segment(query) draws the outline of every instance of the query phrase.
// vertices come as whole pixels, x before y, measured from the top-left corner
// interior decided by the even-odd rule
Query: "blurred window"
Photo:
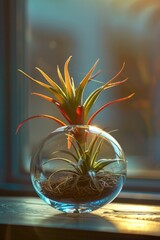
[[[52,0],[28,0],[24,1],[14,1],[16,6],[10,6],[11,11],[7,13],[13,21],[8,22],[10,54],[9,59],[11,75],[7,75],[10,81],[10,111],[9,116],[11,117],[10,126],[10,144],[12,156],[12,178],[17,183],[29,184],[28,176],[30,160],[35,151],[38,144],[50,131],[54,130],[57,126],[48,120],[34,120],[24,125],[17,137],[14,134],[17,124],[29,116],[41,113],[52,114],[60,117],[58,111],[50,104],[37,97],[29,95],[33,92],[42,92],[40,89],[17,72],[18,67],[37,79],[41,77],[34,67],[40,67],[52,78],[57,79],[56,70],[57,64],[62,68],[65,61],[69,56],[73,55],[69,68],[77,84],[98,58],[100,58],[99,68],[102,69],[102,74],[98,76],[98,80],[106,82],[118,72],[124,61],[126,66],[121,78],[129,77],[129,81],[119,88],[106,91],[95,105],[93,110],[97,109],[105,103],[113,99],[125,96],[133,92],[137,93],[131,101],[121,103],[104,110],[96,121],[100,127],[109,127],[109,129],[119,129],[112,134],[120,143],[126,154],[128,162],[128,178],[124,190],[159,191],[160,169],[160,101],[159,97],[160,83],[160,50],[159,46],[160,34],[160,2],[155,0],[146,1],[142,0],[119,1],[115,0],[96,0],[80,1],[68,0],[64,1]],[[1,46],[5,45],[1,38]],[[94,89],[87,89],[86,93]],[[4,115],[2,108],[0,112]]]

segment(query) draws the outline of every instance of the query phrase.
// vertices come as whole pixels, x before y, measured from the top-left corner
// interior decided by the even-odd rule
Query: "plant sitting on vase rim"
[[[120,177],[125,175],[124,171],[125,159],[124,154],[121,148],[114,138],[104,131],[91,125],[93,120],[102,110],[111,105],[131,98],[134,94],[108,102],[96,111],[89,117],[89,113],[93,105],[97,100],[100,94],[107,89],[118,86],[127,81],[128,78],[117,82],[116,80],[124,69],[125,63],[118,73],[110,81],[95,89],[84,101],[83,94],[88,83],[92,82],[99,73],[93,74],[99,60],[96,62],[77,87],[75,85],[74,80],[70,75],[68,67],[71,57],[71,55],[64,64],[64,77],[57,65],[57,72],[61,86],[59,85],[44,72],[39,68],[35,68],[40,72],[47,82],[46,84],[29,76],[21,70],[18,70],[32,81],[44,88],[51,93],[52,97],[35,92],[32,94],[40,97],[54,104],[59,110],[68,124],[53,116],[42,114],[29,117],[20,123],[17,129],[17,133],[24,123],[35,118],[48,118],[58,123],[62,126],[46,138],[40,147],[38,152],[33,159],[31,165],[31,172],[32,182],[37,192],[42,199],[54,207],[65,212],[88,212],[98,208],[100,206],[113,200],[117,195],[121,189],[120,182]],[[52,143],[48,154],[46,148],[47,141],[50,142],[53,137]],[[121,165],[121,160],[123,164],[123,169],[117,170],[113,170]],[[37,168],[36,161],[40,162]],[[105,153],[105,158],[103,153],[101,157],[101,151]],[[59,162],[62,164],[57,168]],[[118,164],[116,167],[112,164]],[[111,193],[115,190],[115,194]],[[120,174],[120,170],[123,172]]]

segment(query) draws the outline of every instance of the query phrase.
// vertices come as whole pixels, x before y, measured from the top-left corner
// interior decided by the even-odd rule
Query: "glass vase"
[[[32,183],[38,195],[49,205],[61,211],[69,213],[81,213],[90,212],[99,208],[104,205],[113,201],[120,192],[124,184],[126,176],[126,161],[124,153],[121,147],[115,139],[108,133],[101,129],[94,126],[82,125],[72,125],[58,128],[47,136],[42,142],[31,162],[31,177]]]

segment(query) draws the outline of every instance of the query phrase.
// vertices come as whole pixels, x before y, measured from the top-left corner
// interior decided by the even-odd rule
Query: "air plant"
[[[90,145],[83,148],[79,142],[73,135],[67,134],[66,134],[69,138],[69,140],[74,150],[74,153],[70,151],[66,150],[61,150],[53,152],[53,155],[60,153],[61,155],[61,153],[65,154],[65,158],[61,157],[63,158],[58,157],[49,159],[49,161],[60,160],[65,162],[71,165],[73,169],[72,172],[81,175],[87,175],[88,172],[91,177],[93,173],[97,173],[107,165],[117,160],[113,159],[107,159],[107,161],[103,159],[96,160],[103,143],[103,139],[100,138],[100,134],[93,137],[93,138],[89,144]],[[74,159],[74,161],[70,161],[69,159]],[[68,156],[69,158],[66,157]]]
[[[79,191],[85,193],[88,191],[93,195],[96,191],[100,192],[104,189],[108,188],[108,181],[112,181],[112,178],[110,174],[106,175],[105,167],[117,161],[121,161],[120,156],[113,158],[103,159],[105,158],[99,158],[99,154],[103,144],[104,144],[102,134],[95,135],[87,145],[88,133],[79,126],[83,125],[87,126],[91,125],[94,119],[102,110],[111,105],[131,98],[134,94],[134,93],[122,98],[111,101],[105,104],[97,110],[89,117],[90,110],[97,100],[99,96],[104,90],[121,85],[126,82],[129,78],[119,81],[115,81],[119,76],[125,67],[125,63],[118,73],[111,79],[97,88],[84,100],[83,96],[86,86],[90,83],[94,82],[95,77],[100,73],[93,74],[99,60],[97,60],[93,66],[76,88],[74,80],[70,75],[68,67],[71,57],[71,55],[64,64],[64,74],[63,75],[57,65],[57,72],[60,84],[59,85],[40,69],[36,68],[43,76],[47,83],[45,83],[33,78],[21,70],[18,70],[32,81],[44,88],[52,95],[51,97],[40,93],[34,92],[32,94],[42,98],[54,104],[59,110],[66,121],[65,122],[51,115],[41,114],[29,117],[20,123],[17,129],[17,133],[25,122],[35,118],[48,118],[58,123],[62,126],[71,125],[77,125],[77,129],[66,134],[67,144],[67,148],[54,151],[46,162],[61,161],[70,166],[68,169],[53,170],[47,180],[41,183],[42,192],[46,192],[49,196],[56,196],[65,195],[64,192],[71,198],[72,195],[79,195]],[[57,183],[57,173],[59,176],[63,175]],[[68,187],[71,183],[72,188]],[[85,187],[83,183],[85,182]]]
[[[75,124],[84,125],[90,125],[95,117],[104,109],[112,104],[120,102],[128,99],[132,97],[134,93],[125,97],[114,100],[104,104],[101,108],[96,111],[88,118],[89,112],[101,93],[105,90],[120,85],[128,80],[128,78],[120,81],[115,81],[117,77],[121,74],[126,64],[124,64],[118,73],[111,79],[106,83],[96,89],[88,96],[86,100],[83,99],[83,94],[86,87],[88,83],[92,81],[98,73],[93,76],[92,74],[96,67],[99,60],[96,61],[96,62],[90,70],[77,87],[75,86],[74,79],[70,76],[68,68],[69,61],[70,63],[71,55],[65,63],[64,68],[64,76],[62,76],[61,71],[57,65],[57,72],[61,86],[60,86],[53,80],[44,72],[39,68],[35,68],[40,72],[47,82],[47,84],[33,78],[21,70],[18,70],[23,74],[29,79],[47,90],[47,91],[51,93],[52,97],[40,93],[34,92],[32,94],[40,97],[48,101],[53,103],[59,110],[65,119],[67,124],[59,119],[53,116],[44,114],[35,115],[28,118],[19,124],[17,131],[18,132],[22,125],[29,120],[36,118],[47,118],[52,120],[58,123],[62,126],[68,125],[77,125]]]

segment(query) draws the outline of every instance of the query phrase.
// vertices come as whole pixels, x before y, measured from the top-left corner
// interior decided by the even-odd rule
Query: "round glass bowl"
[[[37,152],[31,162],[31,177],[32,183],[38,195],[49,205],[61,211],[69,213],[81,213],[90,212],[99,208],[105,204],[107,204],[114,200],[121,190],[124,184],[126,176],[126,161],[124,153],[121,147],[115,139],[110,134],[95,126],[71,125],[70,126],[60,127],[47,136],[41,144]]]

